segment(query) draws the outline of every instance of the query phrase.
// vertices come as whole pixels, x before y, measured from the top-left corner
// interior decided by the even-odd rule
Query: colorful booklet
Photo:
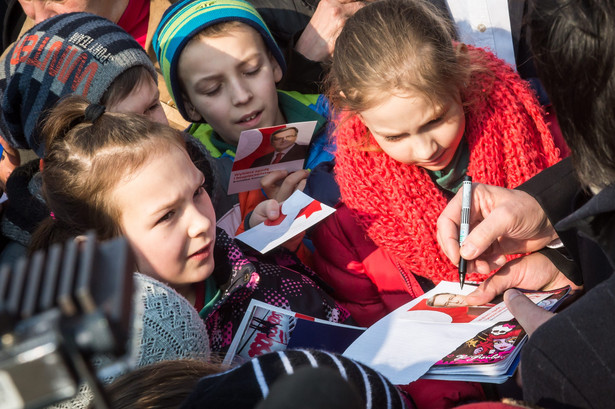
[[[271,127],[248,130],[241,132],[231,172],[228,190],[228,195],[261,188],[260,179],[274,170],[285,170],[292,172],[302,169],[308,153],[309,147],[317,122],[311,121],[285,124]]]
[[[236,236],[237,239],[247,244],[263,254],[271,250],[305,230],[335,212],[335,209],[320,202],[308,196],[300,191],[295,191],[287,200],[282,203],[279,218],[273,221],[269,220],[262,223]]]
[[[405,384],[420,378],[473,381],[492,383],[503,383],[512,375],[518,364],[521,347],[528,337],[502,301],[482,306],[467,306],[463,298],[477,287],[466,285],[462,291],[458,283],[442,282],[422,296],[400,307],[373,325],[345,351],[344,355],[364,363],[381,372],[395,384]],[[551,291],[523,291],[533,302],[548,310],[556,309],[571,289],[568,287]]]
[[[224,363],[228,364],[232,362],[247,360],[265,353],[294,348],[308,348],[341,353],[360,335],[364,332],[365,328],[336,323],[325,320],[315,318],[278,307],[256,300],[252,300],[224,359]]]

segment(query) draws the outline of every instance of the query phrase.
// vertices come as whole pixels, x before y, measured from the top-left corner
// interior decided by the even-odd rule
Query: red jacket
[[[313,242],[317,248],[313,258],[315,271],[334,289],[333,297],[350,312],[352,317],[362,326],[369,326],[388,313],[424,293],[414,275],[400,266],[388,252],[374,244],[366,235],[361,227],[354,221],[351,210],[341,203],[336,212],[319,225],[312,233]]]

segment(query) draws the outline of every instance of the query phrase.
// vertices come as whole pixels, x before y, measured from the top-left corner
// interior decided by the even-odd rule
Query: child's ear
[[[275,83],[277,83],[282,80],[283,75],[283,71],[275,57],[274,57],[272,53],[268,53],[272,67],[274,78]]]
[[[185,109],[191,121],[195,122],[199,122],[203,121],[203,117],[202,116],[193,105],[186,96],[183,96]]]

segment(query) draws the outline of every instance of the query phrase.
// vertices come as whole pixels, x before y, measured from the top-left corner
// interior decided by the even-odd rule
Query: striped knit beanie
[[[184,0],[171,5],[165,12],[154,34],[152,42],[168,89],[179,111],[186,120],[191,121],[186,111],[182,95],[182,90],[177,71],[178,64],[181,53],[188,42],[196,35],[208,27],[220,23],[230,21],[237,21],[247,24],[260,33],[266,45],[284,72],[287,70],[283,55],[263,19],[254,7],[246,1],[238,0]]]
[[[157,77],[154,67],[145,51],[130,35],[117,25],[101,17],[86,13],[71,13],[55,16],[36,25],[22,36],[7,53],[0,65],[0,93],[1,103],[0,132],[12,147],[34,150],[40,158],[44,155],[44,144],[37,128],[40,113],[49,108],[62,96],[74,93],[82,95],[94,103],[98,103],[109,86],[118,76],[131,67],[141,65],[150,70],[155,81]]]
[[[357,396],[347,397],[347,404],[355,403],[354,407],[362,409],[406,409],[409,402],[391,382],[377,371],[352,359],[333,353],[315,350],[290,349],[285,351],[271,352],[256,357],[226,372],[201,378],[191,394],[185,399],[180,408],[185,409],[214,408],[237,409],[274,408],[276,400],[285,400],[283,385],[278,385],[278,381],[282,381],[299,392],[304,375],[289,380],[285,377],[292,377],[305,368],[330,370],[336,375],[335,386],[345,382]],[[330,377],[315,377],[313,372],[309,379],[310,384],[304,385],[305,391],[295,393],[292,399],[286,401],[286,408],[310,408],[329,409],[347,407],[336,398],[326,399],[337,391],[329,387]],[[346,392],[350,388],[344,387],[337,390],[338,394]],[[308,390],[313,393],[306,396]]]

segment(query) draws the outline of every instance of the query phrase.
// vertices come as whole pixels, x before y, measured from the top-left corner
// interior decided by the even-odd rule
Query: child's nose
[[[247,103],[252,98],[252,94],[250,90],[245,81],[237,80],[232,85],[232,94],[231,96],[233,105],[239,105]]]
[[[437,146],[434,142],[432,138],[427,135],[416,135],[419,136],[415,138],[415,144],[413,150],[417,158],[417,159],[426,160],[430,159],[437,150]]]
[[[193,206],[189,215],[188,214],[189,220],[188,235],[192,238],[197,237],[205,233],[212,228],[213,224],[211,219],[197,207]]]

